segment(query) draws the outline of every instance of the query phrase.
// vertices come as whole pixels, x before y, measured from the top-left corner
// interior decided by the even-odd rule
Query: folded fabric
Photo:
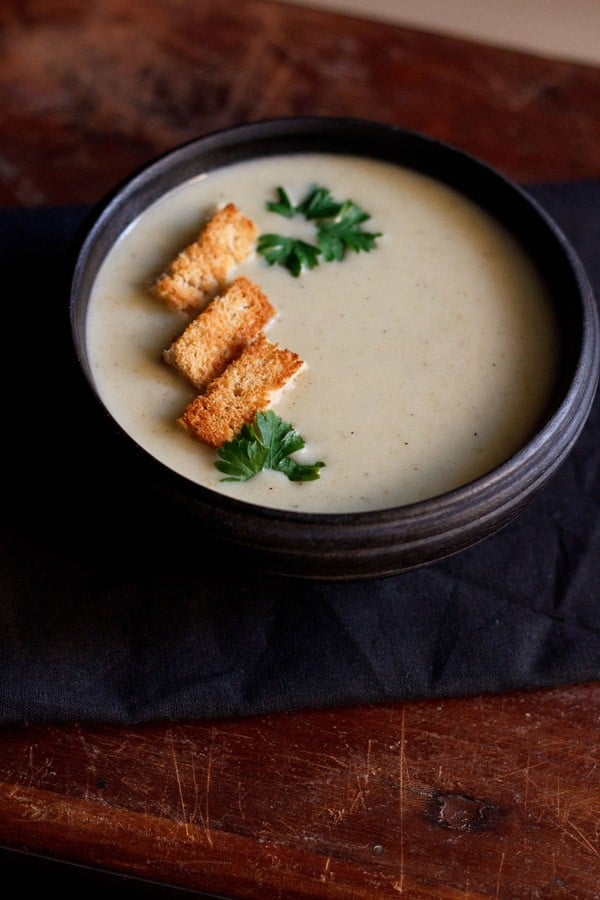
[[[2,511],[2,601],[0,605],[0,722],[86,721],[131,724],[149,720],[239,716],[305,708],[499,692],[595,680],[600,677],[600,415],[598,402],[571,456],[516,521],[475,548],[424,569],[381,580],[352,583],[305,582],[236,569],[235,560],[215,551],[210,535],[199,529],[183,533],[172,511],[129,481],[126,474],[105,451],[89,409],[69,334],[68,285],[79,234],[89,212],[85,207],[0,211],[0,254],[5,275],[4,327],[5,483]],[[598,297],[600,290],[600,182],[531,186],[529,192],[552,215],[577,250]]]

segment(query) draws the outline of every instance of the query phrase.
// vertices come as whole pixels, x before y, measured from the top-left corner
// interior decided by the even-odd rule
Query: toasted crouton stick
[[[229,203],[212,217],[194,242],[185,247],[173,260],[155,283],[154,290],[159,297],[175,310],[194,311],[201,309],[212,296],[224,287],[228,276],[232,269],[251,255],[259,227],[250,219],[241,213],[235,204]]]
[[[222,373],[225,369],[263,329],[276,314],[275,308],[257,284],[245,276],[240,276],[220,295],[213,299],[205,309],[190,323],[179,337],[163,353],[164,360],[181,372],[199,391],[203,391],[212,380]]]
[[[210,383],[205,394],[197,397],[189,403],[181,417],[177,420],[178,424],[190,431],[194,437],[214,447],[219,447],[237,435],[244,423],[251,423],[258,411],[268,407],[275,396],[304,365],[304,361],[293,351],[279,348],[262,334],[242,352],[238,358],[231,362],[222,374]]]

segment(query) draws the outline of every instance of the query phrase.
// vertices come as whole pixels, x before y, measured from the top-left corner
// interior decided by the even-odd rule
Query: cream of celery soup
[[[315,512],[353,512],[402,505],[444,493],[490,471],[518,450],[542,421],[555,387],[559,350],[558,324],[538,273],[513,238],[481,209],[448,187],[408,169],[373,160],[325,154],[302,154],[249,161],[227,167],[182,185],[145,211],[118,240],[100,268],[89,305],[87,339],[96,385],[107,408],[124,429],[153,456],[188,479],[238,499],[265,506]],[[163,306],[150,292],[152,281],[178,251],[195,237],[214,208],[232,201],[266,233],[276,232],[312,241],[315,228],[299,216],[289,220],[265,209],[280,184],[297,204],[314,185],[326,186],[337,200],[351,199],[372,216],[362,228],[382,234],[372,252],[348,253],[342,262],[325,262],[295,278],[282,266],[270,266],[257,253],[230,274],[246,274],[262,287],[279,313],[267,330],[269,339],[300,354],[308,365],[274,403],[273,410],[297,429],[307,444],[295,457],[302,462],[325,461],[318,480],[294,484],[281,473],[265,470],[244,483],[227,483],[215,466],[216,452],[192,438],[175,423],[195,391],[160,355],[189,320]]]

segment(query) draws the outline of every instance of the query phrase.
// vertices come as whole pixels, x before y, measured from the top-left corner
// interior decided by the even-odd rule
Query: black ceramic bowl
[[[204,526],[221,542],[268,572],[313,579],[348,580],[392,575],[431,563],[472,546],[509,523],[560,466],[573,447],[588,417],[597,384],[599,364],[599,333],[595,302],[580,263],[561,231],[527,193],[488,166],[461,151],[427,137],[387,125],[351,119],[303,118],[268,121],[236,127],[188,142],[151,163],[122,184],[101,205],[81,245],[72,281],[71,310],[72,332],[78,360],[117,451],[149,488],[158,490]],[[349,153],[390,161],[434,177],[477,202],[512,232],[540,271],[556,307],[563,341],[559,386],[545,422],[531,440],[502,465],[471,483],[429,500],[372,512],[331,514],[291,512],[251,505],[194,484],[154,459],[127,436],[104,408],[96,389],[86,346],[86,315],[92,286],[102,261],[127,226],[160,196],[191,178],[223,166],[261,156],[306,151]]]

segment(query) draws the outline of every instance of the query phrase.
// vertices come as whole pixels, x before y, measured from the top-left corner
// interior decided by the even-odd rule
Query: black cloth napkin
[[[0,211],[0,249],[3,277],[4,445],[0,625],[0,723],[79,721],[130,724],[146,721],[239,716],[305,708],[499,692],[597,680],[600,675],[600,420],[598,401],[573,453],[517,520],[479,546],[424,569],[386,579],[354,583],[303,582],[241,570],[231,555],[216,553],[206,532],[181,527],[150,493],[131,485],[107,452],[89,416],[70,340],[67,307],[72,253],[88,211],[85,207]],[[579,253],[598,298],[600,291],[600,182],[531,186],[530,192],[556,220]]]

